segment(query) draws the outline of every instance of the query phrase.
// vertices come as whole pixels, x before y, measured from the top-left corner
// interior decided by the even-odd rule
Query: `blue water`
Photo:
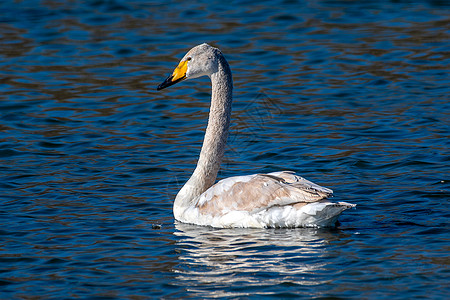
[[[202,1],[195,4],[183,1],[5,1],[0,4],[0,299],[66,299],[227,298],[382,299],[447,298],[449,293],[450,261],[449,207],[450,85],[450,7],[447,1]],[[231,66],[235,84],[231,137],[219,177],[294,169],[308,179],[335,190],[334,200],[358,204],[357,209],[343,212],[338,229],[216,229],[176,223],[171,212],[174,196],[193,170],[202,141],[208,111],[210,87],[207,79],[187,81],[157,93],[156,86],[164,80],[187,50],[204,41],[221,48]]]

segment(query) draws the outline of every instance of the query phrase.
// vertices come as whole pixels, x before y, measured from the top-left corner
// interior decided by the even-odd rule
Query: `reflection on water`
[[[330,279],[321,275],[327,273],[327,251],[326,246],[329,239],[336,239],[336,234],[329,231],[308,228],[302,229],[217,229],[184,224],[177,222],[175,234],[178,238],[176,247],[180,263],[176,269],[177,277],[195,296],[232,297],[246,296],[254,294],[265,295],[264,287],[272,287],[280,285],[310,287],[327,283]],[[247,287],[245,290],[240,290],[239,285],[244,281]]]

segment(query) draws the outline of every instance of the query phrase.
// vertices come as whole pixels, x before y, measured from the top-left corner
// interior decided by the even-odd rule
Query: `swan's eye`
[[[185,60],[189,61],[193,58],[189,57]]]

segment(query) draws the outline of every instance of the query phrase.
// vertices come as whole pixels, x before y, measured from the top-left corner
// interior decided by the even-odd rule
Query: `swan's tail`
[[[343,211],[350,208],[353,208],[357,205],[345,202],[315,202],[307,205],[302,208],[302,211],[305,217],[303,221],[305,227],[334,227],[339,216]]]

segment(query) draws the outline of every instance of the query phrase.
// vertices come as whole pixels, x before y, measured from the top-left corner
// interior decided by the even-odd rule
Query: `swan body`
[[[176,196],[173,209],[174,215],[177,220],[186,223],[224,228],[240,227],[254,228],[319,227],[327,227],[334,226],[341,212],[356,205],[344,202],[331,202],[327,199],[332,195],[333,191],[313,183],[289,171],[276,172],[267,174],[258,174],[226,178],[214,184],[223,157],[229,130],[233,88],[231,71],[225,58],[219,49],[212,47],[207,44],[201,44],[191,49],[182,59],[174,71],[157,89],[160,90],[183,80],[204,76],[210,76],[212,87],[211,104],[209,117],[202,148],[197,165],[192,175]]]

